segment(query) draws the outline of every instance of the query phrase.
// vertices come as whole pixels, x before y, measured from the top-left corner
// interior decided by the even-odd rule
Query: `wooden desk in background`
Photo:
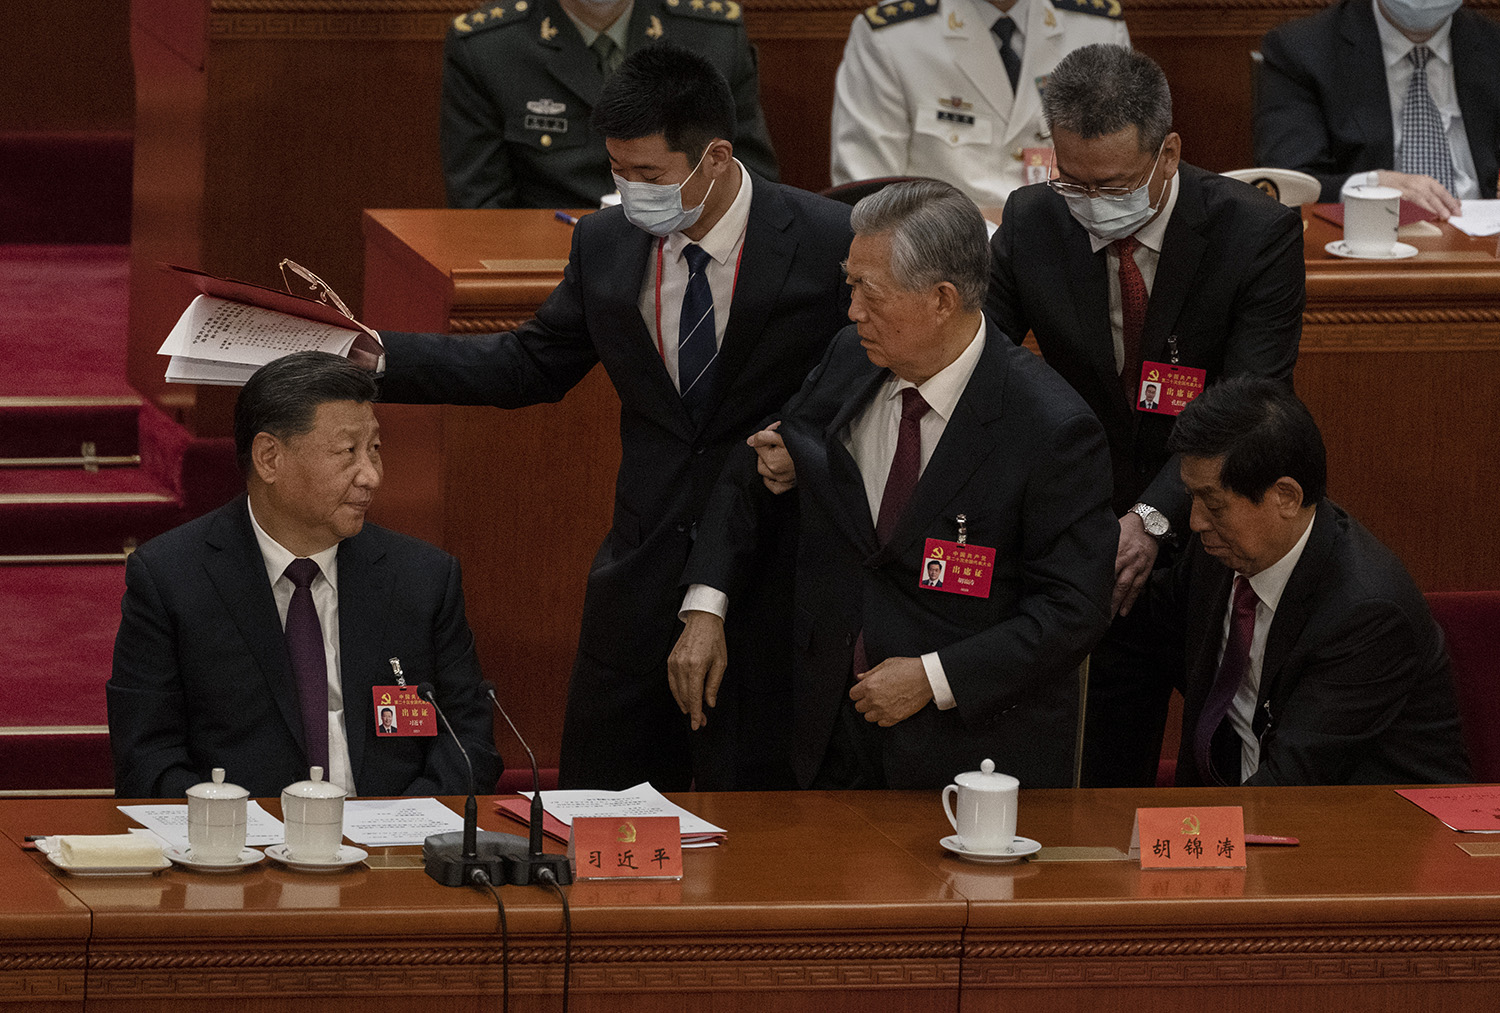
[[[1125,846],[1138,805],[1244,805],[1247,830],[1300,837],[1296,848],[1251,848],[1245,871],[1143,872],[1132,862],[974,865],[949,856],[937,843],[950,832],[936,792],[704,794],[674,798],[730,831],[723,847],[687,852],[680,883],[574,883],[572,1000],[579,1011],[620,1009],[868,1011],[1215,1009],[1268,1012],[1490,1009],[1500,984],[1500,858],[1471,858],[1455,845],[1477,837],[1453,832],[1385,787],[1022,791],[1018,831],[1049,846]],[[11,894],[0,902],[0,968],[21,970],[0,984],[35,983],[56,973],[21,963],[34,950],[70,963],[73,1010],[87,943],[87,1010],[240,1012],[306,1005],[335,1013],[498,1009],[501,974],[496,908],[486,892],[438,887],[418,868],[359,868],[331,875],[297,874],[267,861],[238,874],[204,874],[172,869],[152,878],[90,879],[66,876],[14,844],[27,832],[121,832],[129,823],[108,800],[0,800],[0,870]],[[556,1009],[562,969],[561,915],[555,896],[539,888],[505,887],[514,1010]],[[374,849],[378,857],[415,855],[406,849]],[[52,941],[36,942],[44,923],[56,928]],[[35,1002],[10,990],[0,1000]]]
[[[1488,507],[1500,473],[1500,263],[1494,256],[1496,239],[1472,240],[1445,226],[1441,237],[1413,240],[1423,254],[1406,262],[1343,261],[1324,252],[1324,244],[1342,234],[1335,226],[1311,216],[1306,236],[1309,299],[1295,384],[1320,423],[1329,449],[1331,494],[1400,555],[1423,591],[1487,589],[1500,582],[1500,542]],[[485,669],[503,688],[525,682],[527,693],[508,693],[546,766],[556,762],[561,717],[588,563],[608,526],[618,459],[618,398],[598,369],[560,404],[507,413],[489,409],[383,407],[389,482],[376,501],[376,520],[435,541],[463,559],[470,617]],[[373,210],[365,212],[367,290],[365,321],[374,327],[469,333],[508,328],[529,316],[562,277],[572,232],[546,211]],[[512,767],[525,759],[504,734],[500,745]]]

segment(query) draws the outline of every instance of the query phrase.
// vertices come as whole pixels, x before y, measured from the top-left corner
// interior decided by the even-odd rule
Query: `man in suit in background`
[[[1101,427],[1086,405],[1052,370],[985,320],[981,307],[988,275],[985,223],[973,202],[947,183],[896,183],[856,204],[847,266],[855,324],[838,334],[820,366],[769,427],[737,449],[717,490],[687,570],[686,627],[670,662],[675,695],[695,715],[733,654],[701,592],[713,588],[733,606],[755,556],[762,512],[794,486],[800,520],[792,639],[796,646],[794,764],[799,786],[823,788],[937,788],[987,757],[1030,787],[1067,786],[1073,782],[1079,662],[1106,626],[1117,527],[1107,505],[1108,455]],[[924,562],[937,555],[948,561],[941,587],[923,586]]]
[[[408,679],[430,683],[473,763],[473,788],[489,792],[502,772],[463,600],[458,561],[423,542],[363,522],[381,478],[375,384],[367,372],[340,358],[315,351],[283,357],[257,370],[238,396],[234,439],[248,495],[145,543],[127,559],[127,584],[107,696],[117,796],[174,799],[221,767],[254,797],[272,796],[322,766],[330,781],[361,795],[459,794],[471,791],[470,771],[450,737],[378,737],[374,687],[393,684],[389,659],[398,658]]]
[[[1170,440],[1192,499],[1192,541],[1184,558],[1152,588],[1152,609],[1185,640],[1185,711],[1177,774],[1178,785],[1450,783],[1469,780],[1452,678],[1441,633],[1401,562],[1363,527],[1325,497],[1326,464],[1323,440],[1307,408],[1282,384],[1246,377],[1217,384],[1185,410]]]
[[[659,40],[699,53],[722,72],[733,88],[736,129],[729,137],[745,165],[767,179],[777,179],[777,165],[760,105],[755,53],[745,32],[740,3],[693,3],[688,0],[498,0],[456,17],[445,42],[440,140],[449,207],[583,208],[597,206],[602,195],[614,192],[603,135],[588,122],[606,80],[626,55]]]
[[[842,323],[848,300],[840,266],[850,239],[847,206],[757,178],[733,157],[734,103],[727,81],[705,60],[684,50],[658,45],[632,53],[606,85],[593,121],[605,138],[624,205],[586,216],[578,223],[563,280],[531,320],[510,333],[458,336],[385,333],[383,396],[390,401],[518,406],[557,401],[601,361],[621,400],[622,453],[613,523],[590,571],[563,732],[560,778],[564,787],[622,789],[649,779],[658,789],[780,787],[789,783],[784,752],[788,647],[764,635],[765,623],[785,620],[786,595],[746,596],[734,619],[745,624],[746,645],[713,721],[702,735],[692,736],[667,687],[666,660],[678,632],[679,583],[704,505],[726,455],[795,391]],[[761,564],[775,569],[779,554],[771,550]]]
[[[1255,158],[1258,165],[1296,169],[1316,176],[1322,184],[1321,201],[1337,202],[1345,182],[1396,187],[1406,198],[1444,219],[1460,212],[1459,199],[1495,198],[1500,125],[1500,28],[1489,17],[1461,7],[1461,0],[1342,0],[1317,14],[1283,24],[1266,34],[1254,119]]]
[[[1244,373],[1292,380],[1306,291],[1300,216],[1249,185],[1180,162],[1182,140],[1172,130],[1171,94],[1164,73],[1149,57],[1120,47],[1099,45],[1075,50],[1051,73],[1044,101],[1057,152],[1054,177],[1048,184],[1025,187],[1012,194],[993,242],[994,272],[986,312],[1017,343],[1032,331],[1046,361],[1072,385],[1103,423],[1113,460],[1113,506],[1120,521],[1113,607],[1118,617],[1092,657],[1084,763],[1084,783],[1103,786],[1153,784],[1171,687],[1154,633],[1132,616],[1131,606],[1158,560],[1160,546],[1186,528],[1189,500],[1165,446],[1176,415],[1138,408],[1141,383],[1180,374],[1201,384]]]

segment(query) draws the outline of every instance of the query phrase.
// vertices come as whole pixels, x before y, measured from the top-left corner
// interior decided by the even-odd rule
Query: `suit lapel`
[[[1346,107],[1377,164],[1394,165],[1394,139],[1388,87],[1385,72],[1383,52],[1371,5],[1357,2],[1347,6],[1342,22],[1340,56],[1336,65],[1353,73],[1345,85],[1348,98]]]
[[[601,95],[603,82],[595,53],[585,46],[576,26],[555,0],[543,0],[540,19],[520,30],[533,34],[536,44],[546,52],[539,55],[553,77],[572,92],[590,109],[596,105]],[[570,121],[579,120],[578,129],[587,129],[587,110],[569,110]]]
[[[1109,317],[1109,280],[1106,250],[1093,251],[1086,231],[1074,222],[1063,198],[1052,195],[1057,215],[1062,216],[1057,233],[1063,245],[1061,261],[1067,265],[1067,288],[1074,324],[1066,333],[1077,336],[1072,339],[1081,343],[1084,353],[1099,378],[1102,388],[1107,391],[1119,390],[1120,383],[1115,361],[1114,340]]]
[[[202,563],[226,611],[238,629],[264,679],[266,688],[298,745],[306,754],[306,745],[297,687],[280,619],[263,559],[251,525],[245,496],[220,512],[205,541],[210,550]]]
[[[341,686],[343,690],[344,715],[352,775],[357,786],[360,779],[365,741],[364,726],[370,720],[373,701],[369,694],[371,685],[388,681],[384,676],[390,669],[382,648],[387,642],[385,629],[391,591],[391,575],[385,563],[385,555],[368,529],[340,544],[338,555],[338,601]]]
[[[1258,700],[1264,701],[1269,698],[1271,688],[1276,682],[1293,646],[1300,637],[1311,613],[1311,601],[1332,550],[1337,528],[1337,520],[1332,505],[1325,499],[1319,503],[1309,539],[1282,593],[1271,623],[1263,656]]]
[[[607,295],[599,300],[603,320],[591,324],[591,331],[617,333],[624,362],[621,377],[615,378],[617,390],[643,387],[642,407],[653,404],[660,408],[659,420],[688,441],[693,438],[695,428],[640,312],[640,287],[646,279],[654,276],[659,245],[657,238],[630,224],[622,216],[604,241],[616,249],[613,255],[595,249],[590,254],[609,278],[602,282],[589,282]]]
[[[1178,182],[1179,193],[1166,229],[1152,289],[1148,302],[1142,337],[1142,355],[1145,360],[1166,361],[1168,340],[1190,292],[1197,282],[1198,270],[1207,246],[1207,240],[1202,231],[1206,217],[1195,168],[1180,163]]]
[[[1496,91],[1494,53],[1486,50],[1471,28],[1468,12],[1462,8],[1453,15],[1450,37],[1456,92],[1479,182],[1482,197],[1484,193],[1486,175],[1491,183],[1495,180],[1494,157],[1497,147],[1494,108]]]
[[[868,498],[862,476],[856,463],[844,445],[842,434],[845,429],[870,403],[890,375],[888,371],[869,364],[869,372],[855,382],[850,396],[843,401],[841,408],[822,433],[823,455],[819,465],[826,468],[825,480],[812,482],[813,489],[824,488],[831,489],[833,502],[828,504],[829,511],[844,529],[847,536],[868,556],[878,549]]]
[[[1038,68],[1053,68],[1063,56],[1064,32],[1053,12],[1051,0],[1037,0],[1029,5],[1026,29],[1026,40],[1017,89],[1000,150],[1009,153],[1028,146],[1038,146],[1046,143],[1043,138],[1022,136],[1025,128],[1036,122],[1046,131],[1045,120],[1039,115],[1041,102],[1040,89],[1031,85],[1039,75]]]

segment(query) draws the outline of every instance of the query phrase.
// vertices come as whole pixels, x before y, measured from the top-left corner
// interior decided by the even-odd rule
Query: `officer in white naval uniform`
[[[1011,191],[1025,183],[1023,152],[1043,148],[1042,158],[1050,161],[1051,140],[1043,116],[1039,88],[1063,55],[1092,43],[1130,45],[1119,0],[1016,0],[1008,12],[1017,26],[1010,43],[1021,56],[1017,87],[1013,89],[991,27],[1002,14],[998,6],[984,0],[887,0],[856,17],[838,70],[832,118],[832,180],[834,184],[887,176],[928,176],[957,186],[982,207],[1002,207]],[[1035,170],[1045,179],[1046,164],[1037,164]]]

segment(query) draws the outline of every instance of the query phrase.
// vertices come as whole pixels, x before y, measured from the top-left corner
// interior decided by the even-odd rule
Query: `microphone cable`
[[[569,987],[571,956],[571,918],[568,900],[552,869],[544,867],[538,870],[537,878],[550,887],[557,895],[561,903],[564,923],[564,952],[562,998],[562,1013],[567,1013],[569,1006]]]
[[[509,983],[508,928],[504,905],[484,868],[475,868],[470,871],[469,877],[471,885],[487,888],[496,901],[500,927],[502,947],[502,1013],[508,1013]],[[566,991],[565,991],[564,1005],[566,1009]],[[567,961],[565,955],[565,966]]]

